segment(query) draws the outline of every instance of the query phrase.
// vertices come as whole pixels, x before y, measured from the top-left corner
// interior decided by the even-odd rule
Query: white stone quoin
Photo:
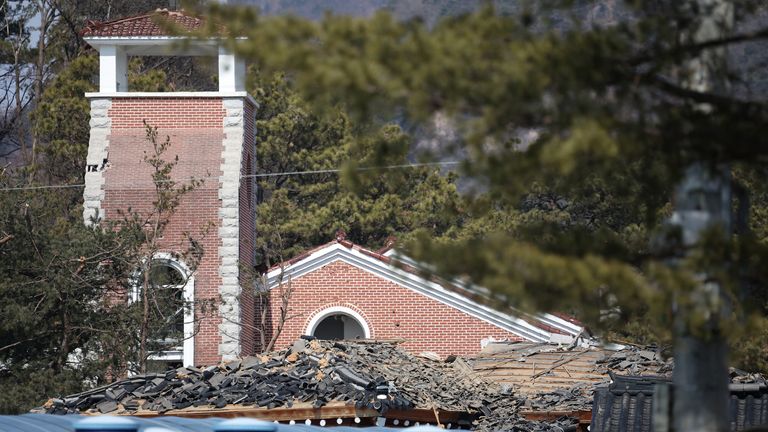
[[[219,272],[222,282],[219,292],[221,300],[219,311],[222,321],[220,328],[221,342],[219,348],[219,353],[225,361],[240,356],[241,332],[239,299],[241,290],[239,279],[239,200],[240,178],[245,133],[244,110],[245,98],[227,98],[222,101],[226,113],[223,120],[224,138],[222,149],[221,177],[219,184],[219,197],[221,204],[219,210],[220,221],[219,234],[221,241],[219,248],[220,267]]]
[[[84,208],[83,215],[85,223],[89,225],[94,221],[103,216],[103,210],[101,206],[104,198],[104,177],[103,172],[108,161],[108,149],[109,143],[108,139],[111,129],[111,121],[107,114],[111,106],[111,99],[105,98],[92,98],[90,101],[91,109],[90,132],[89,144],[86,163],[84,198]]]

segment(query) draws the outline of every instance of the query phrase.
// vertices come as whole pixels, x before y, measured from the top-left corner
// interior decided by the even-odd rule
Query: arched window
[[[316,314],[308,324],[306,334],[314,336],[320,339],[336,340],[341,339],[362,339],[371,337],[370,330],[364,318],[357,312],[353,309],[341,306],[327,308]]]
[[[148,301],[150,330],[147,342],[148,348],[151,353],[147,361],[147,371],[163,371],[181,366],[189,366],[194,364],[194,276],[188,268],[169,254],[156,254],[147,267],[149,275],[147,281],[141,272],[137,276],[132,297],[134,302]],[[149,286],[145,297],[142,291],[144,286]]]
[[[318,323],[314,331],[313,335],[319,339],[327,339],[331,340],[346,339],[357,339],[364,338],[365,334],[362,326],[352,317],[341,313],[328,316]]]

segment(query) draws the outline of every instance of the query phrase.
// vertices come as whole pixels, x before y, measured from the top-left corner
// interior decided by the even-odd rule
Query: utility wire
[[[445,162],[433,162],[409,164],[394,165],[378,167],[360,167],[355,170],[360,171],[367,171],[379,169],[391,169],[412,168],[428,166],[442,166],[457,165],[461,163],[460,161],[447,161]],[[301,175],[314,174],[337,173],[343,170],[339,169],[327,169],[325,170],[301,171],[274,173],[269,173],[245,175],[241,175],[240,178],[257,178],[272,177],[286,175]]]
[[[84,184],[66,184],[62,185],[50,185],[32,186],[16,187],[0,188],[0,191],[16,191],[33,190],[56,189],[78,188],[86,186]]]
[[[444,162],[434,162],[407,164],[393,165],[377,167],[359,167],[355,171],[369,171],[374,170],[414,168],[429,166],[449,166],[458,165],[462,163],[461,161],[446,161]],[[327,169],[325,170],[293,171],[289,172],[255,174],[247,175],[241,175],[240,178],[264,178],[280,176],[303,175],[338,173],[342,171],[341,169]],[[38,190],[55,189],[62,189],[81,188],[86,186],[83,182],[76,184],[47,185],[33,186],[9,187],[0,188],[0,192]],[[175,179],[164,181],[167,182],[177,182],[197,180],[204,180],[211,177],[192,177],[184,179]],[[128,184],[112,184],[109,186],[136,186],[136,181]],[[148,182],[148,184],[154,184],[157,182]]]

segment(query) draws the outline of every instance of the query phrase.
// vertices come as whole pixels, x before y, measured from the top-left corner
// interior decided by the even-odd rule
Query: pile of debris
[[[755,384],[764,385],[768,386],[768,380],[763,374],[757,373],[751,373],[735,368],[730,368],[729,371],[730,380],[731,384]]]
[[[497,432],[501,431],[524,432],[576,432],[579,425],[579,420],[571,417],[561,417],[553,421],[532,421],[523,419],[518,416],[507,416],[501,417],[497,416],[480,418],[474,425],[473,430],[481,432]]]
[[[607,376],[609,371],[625,375],[635,376],[642,375],[653,375],[670,377],[675,364],[671,358],[664,359],[661,348],[651,347],[646,348],[632,347],[613,352],[607,351],[604,358],[596,362],[594,370],[598,372],[603,373]]]
[[[204,368],[184,367],[162,373],[152,373],[135,376],[78,394],[51,399],[43,406],[32,411],[53,414],[85,413],[138,414],[148,411],[161,413],[193,407],[218,408],[238,406],[270,408],[304,406],[319,408],[332,402],[375,410],[382,414],[391,409],[426,408],[432,410],[455,411],[478,415],[473,428],[482,431],[497,431],[501,430],[550,432],[568,430],[573,420],[562,419],[552,424],[526,421],[517,413],[522,401],[510,392],[462,374],[468,367],[460,359],[452,358],[444,362],[415,356],[399,349],[394,344],[359,341],[324,341],[299,339],[289,349],[255,357],[247,357]]]
[[[578,419],[564,416],[548,422],[527,420],[518,415],[521,410],[530,411],[529,399],[516,397],[509,386],[503,386],[488,403],[487,409],[489,413],[478,418],[473,424],[473,430],[483,432],[511,431],[516,432],[557,432],[576,431],[579,424]]]
[[[594,385],[590,383],[580,383],[567,388],[562,388],[547,392],[542,392],[527,396],[524,401],[521,408],[527,411],[591,411],[594,392]]]
[[[342,401],[360,408],[372,408],[382,412],[392,408],[403,409],[423,407],[453,411],[480,411],[486,404],[474,385],[446,372],[441,364],[418,358],[385,343],[341,342],[299,339],[290,349],[256,357],[248,357],[204,368],[183,367],[163,373],[152,373],[135,376],[99,388],[62,398],[48,400],[44,407],[46,413],[61,414],[91,411],[105,413],[145,410],[160,412],[191,407],[207,406],[220,408],[232,404],[270,408],[289,407],[298,402],[307,402],[317,409],[332,401]]]

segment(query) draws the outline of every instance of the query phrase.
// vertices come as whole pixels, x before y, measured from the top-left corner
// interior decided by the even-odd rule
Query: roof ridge
[[[99,22],[88,20],[85,27],[80,31],[80,35],[84,37],[97,33],[101,30],[116,26],[125,25],[130,25],[130,23],[139,22],[143,20],[150,20],[156,26],[160,25],[154,20],[161,17],[169,18],[173,21],[175,25],[180,25],[182,29],[190,31],[194,29],[187,26],[183,21],[184,19],[197,21],[201,23],[205,20],[205,16],[189,13],[185,9],[177,10],[170,10],[167,8],[157,8],[155,10],[125,17]]]

